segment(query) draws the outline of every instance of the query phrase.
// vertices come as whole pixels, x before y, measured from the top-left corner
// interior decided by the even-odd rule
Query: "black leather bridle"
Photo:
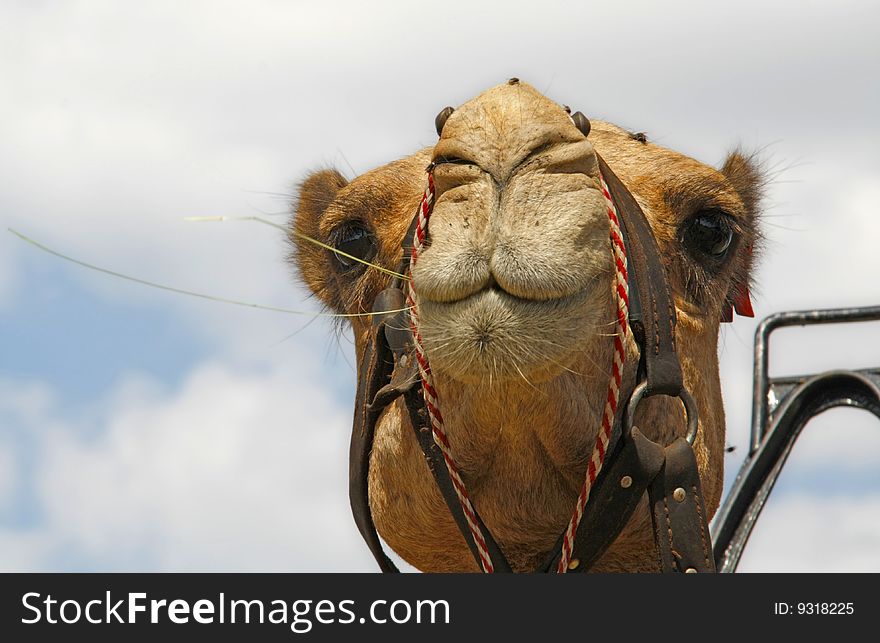
[[[599,168],[618,212],[628,257],[629,306],[628,321],[640,353],[636,381],[615,419],[611,446],[576,533],[569,572],[587,572],[619,535],[647,491],[660,570],[667,572],[715,572],[712,550],[696,460],[692,446],[698,427],[696,404],[683,385],[681,368],[675,345],[676,314],[666,273],[651,227],[633,195],[597,153]],[[419,444],[445,502],[479,565],[479,556],[443,458],[430,429],[405,310],[404,282],[398,277],[374,299],[370,335],[359,358],[358,382],[350,450],[350,501],[356,524],[383,572],[399,571],[382,548],[370,511],[368,489],[370,458],[377,420],[392,402],[402,397]],[[687,415],[688,433],[667,445],[656,444],[632,423],[640,401],[655,394],[681,398]],[[477,515],[495,571],[512,571],[503,551]],[[562,534],[535,572],[554,572],[561,557]],[[399,274],[407,274],[416,220],[404,239]],[[589,133],[589,122],[579,111],[571,118],[585,136]]]

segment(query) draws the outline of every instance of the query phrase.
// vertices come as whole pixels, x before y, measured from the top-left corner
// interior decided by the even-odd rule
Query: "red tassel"
[[[755,316],[751,301],[750,300],[750,293],[747,285],[738,285],[734,290],[734,301],[733,303],[736,313],[741,316],[748,317],[753,317]]]
[[[754,312],[750,298],[750,292],[747,284],[735,284],[731,291],[733,301],[732,305],[725,303],[722,308],[721,315],[721,323],[733,322],[733,310],[739,315],[745,317],[755,317]],[[745,251],[750,255],[752,254],[752,247],[750,244],[745,247]]]
[[[733,305],[726,303],[722,306],[721,315],[721,323],[727,323],[732,322],[734,317],[734,309],[737,315],[745,317],[754,317],[754,311],[750,299],[750,295],[748,287],[743,285],[735,285],[731,292],[733,299]]]

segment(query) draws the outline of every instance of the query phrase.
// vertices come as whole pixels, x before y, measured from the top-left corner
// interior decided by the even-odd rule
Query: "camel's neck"
[[[594,363],[611,363],[611,342],[602,336],[581,360],[552,379],[541,382],[511,381],[496,383],[469,384],[438,378],[437,384],[445,426],[455,458],[478,510],[499,539],[520,538],[527,531],[532,538],[541,533],[552,542],[569,519],[600,424],[610,375],[606,369],[595,368]]]
[[[475,385],[438,379],[438,388],[445,425],[457,463],[477,495],[490,479],[508,480],[531,476],[552,476],[558,486],[566,479],[571,489],[576,491],[580,484],[584,466],[595,438],[601,415],[607,383],[603,373],[587,376],[566,372],[551,381],[534,383],[522,381],[507,382],[501,385]]]

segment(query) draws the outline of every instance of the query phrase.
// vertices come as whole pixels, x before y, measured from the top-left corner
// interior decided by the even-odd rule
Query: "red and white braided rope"
[[[606,184],[599,176],[609,218],[612,255],[615,266],[615,288],[617,304],[617,318],[611,379],[608,389],[601,427],[588,463],[586,476],[564,536],[561,557],[557,571],[564,574],[568,569],[574,538],[592,487],[604,461],[617,408],[625,354],[624,343],[627,332],[628,296],[627,260],[617,213]],[[485,540],[465,485],[452,455],[449,441],[445,432],[439,399],[428,359],[422,346],[412,273],[427,238],[427,229],[435,195],[433,177],[429,172],[427,186],[421,200],[411,256],[407,298],[407,305],[410,309],[410,322],[425,400],[434,440],[442,452],[452,484],[461,506],[477,549],[484,572],[490,573],[494,571]]]
[[[428,221],[431,213],[434,197],[434,187],[433,176],[428,172],[428,184],[421,200],[411,254],[407,299],[407,305],[410,309],[410,322],[418,365],[422,381],[423,395],[431,424],[433,439],[442,452],[454,490],[459,501],[478,552],[483,572],[494,573],[494,568],[487,548],[486,541],[479,524],[465,485],[452,455],[449,441],[444,429],[444,424],[439,401],[430,365],[423,349],[412,277],[412,269],[415,265],[426,241]]]
[[[601,425],[595,444],[588,463],[586,476],[578,496],[574,510],[564,535],[560,560],[557,569],[558,574],[568,572],[576,532],[580,523],[594,483],[602,467],[610,439],[619,399],[621,379],[626,355],[625,350],[625,340],[628,330],[628,285],[626,249],[624,245],[617,212],[605,182],[600,174],[600,182],[610,223],[610,234],[612,255],[615,266],[615,288],[617,308],[617,318],[611,379],[608,387]]]

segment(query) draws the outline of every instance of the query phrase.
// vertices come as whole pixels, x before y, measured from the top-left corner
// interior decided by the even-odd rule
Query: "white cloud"
[[[166,395],[151,382],[130,378],[105,401],[100,418],[91,422],[64,419],[55,407],[30,417],[29,430],[39,434],[36,496],[44,519],[39,526],[0,533],[5,546],[4,569],[19,568],[21,559],[38,570],[78,564],[90,569],[317,571],[372,569],[366,549],[359,542],[347,504],[347,446],[350,418],[308,366],[262,373],[237,373],[230,366],[216,363],[199,365],[187,378],[180,390]],[[5,384],[6,394],[16,394],[16,385]]]
[[[845,165],[842,149],[836,163],[819,156],[810,166],[794,168],[784,173],[778,184],[772,186],[772,198],[778,201],[767,213],[763,224],[768,238],[767,257],[759,273],[759,284],[765,300],[772,310],[876,304],[880,289],[871,283],[870,275],[880,274],[880,255],[876,251],[876,240],[880,232],[880,224],[876,215],[876,204],[880,196],[880,180],[876,179],[877,165],[875,160],[854,160],[852,168]]]
[[[0,380],[0,413],[16,417],[29,424],[35,423],[47,413],[53,402],[52,391],[46,386],[38,382],[16,382]]]
[[[746,548],[738,572],[744,572],[876,572],[880,571],[880,549],[876,546],[880,538],[880,494],[861,496],[831,497],[820,498],[806,495],[771,496],[758,522]]]
[[[10,439],[5,435],[0,434],[0,514],[9,508],[18,488],[19,471]]]
[[[12,529],[0,527],[0,570],[4,573],[22,573],[42,571],[57,571],[47,564],[54,547],[53,534],[37,529]]]

